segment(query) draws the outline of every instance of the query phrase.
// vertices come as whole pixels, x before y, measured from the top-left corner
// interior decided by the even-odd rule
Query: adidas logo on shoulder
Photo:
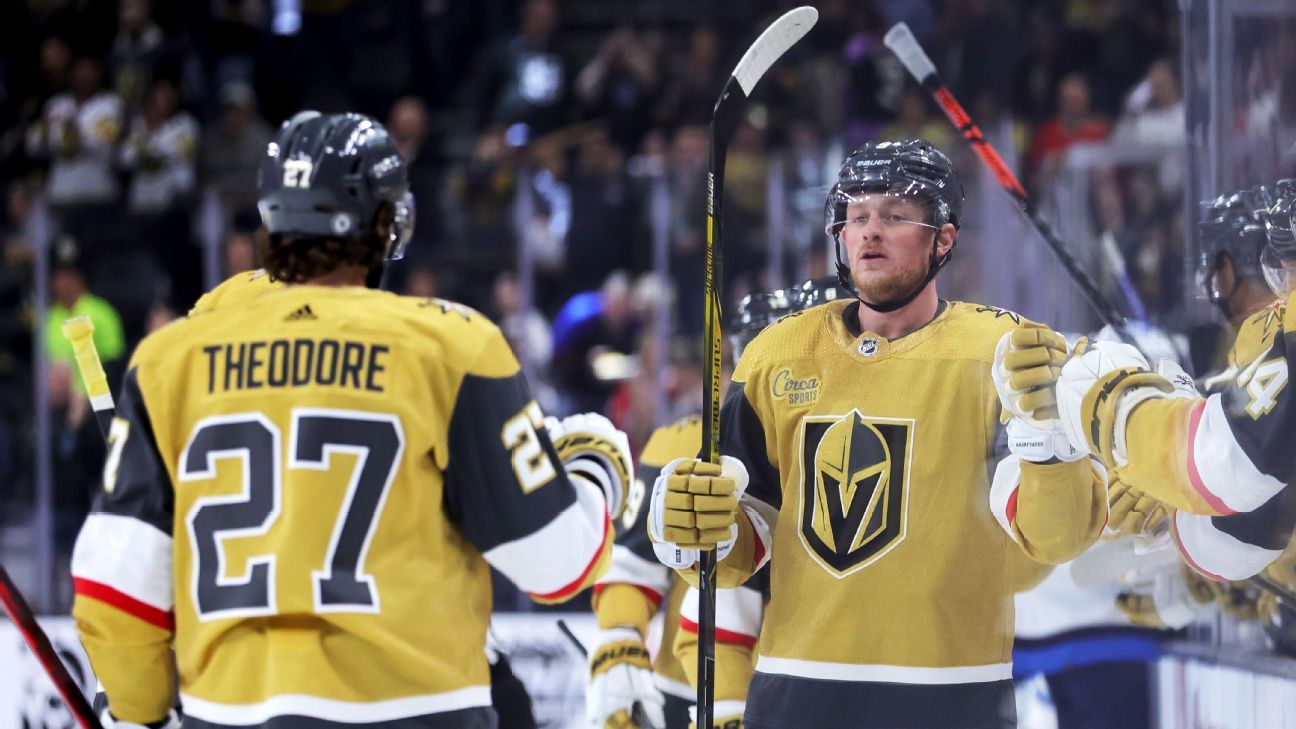
[[[318,318],[314,313],[310,305],[306,304],[294,311],[284,318],[284,321],[294,321],[317,320]]]

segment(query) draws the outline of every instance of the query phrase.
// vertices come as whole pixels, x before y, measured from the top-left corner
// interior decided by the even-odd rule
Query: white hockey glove
[[[1061,335],[1046,326],[1032,322],[1024,322],[1021,326],[1004,334],[997,343],[991,375],[1003,408],[1037,430],[1047,430],[1052,428],[1058,417],[1055,399],[1054,385],[1068,356],[1066,341]]]
[[[1132,346],[1118,342],[1100,341],[1092,343],[1086,350],[1077,345],[1078,356],[1074,356],[1063,368],[1056,386],[1057,403],[1063,429],[1072,445],[1078,450],[1096,455],[1108,468],[1125,465],[1129,462],[1125,452],[1125,429],[1129,415],[1137,405],[1150,399],[1170,397],[1176,388],[1167,378],[1151,371],[1144,357]]]
[[[700,550],[715,549],[717,561],[724,559],[732,549],[737,537],[738,500],[748,486],[749,476],[742,462],[730,456],[721,456],[721,467],[698,459],[675,459],[664,466],[653,486],[648,521],[649,534],[657,557],[664,565],[676,569],[689,569],[698,561]]]
[[[661,729],[665,728],[664,709],[665,698],[655,686],[649,654],[638,631],[627,627],[618,627],[600,631],[597,642],[590,652],[589,672],[590,684],[586,696],[586,712],[587,726],[591,729],[650,729]]]
[[[628,437],[605,417],[595,412],[569,415],[561,421],[551,417],[546,418],[545,423],[549,436],[569,475],[583,478],[597,485],[605,494],[609,515],[612,520],[619,518],[625,506],[627,493],[634,480],[634,469]]]
[[[713,709],[713,720],[710,729],[743,729],[742,721],[745,710],[745,701],[737,700],[721,700],[715,702]],[[688,708],[690,719],[689,729],[697,729],[697,712],[696,705],[692,705]]]
[[[100,714],[100,723],[104,729],[181,729],[181,720],[178,714],[174,709],[168,712],[167,716],[160,721],[144,724],[122,721],[114,718],[106,707]]]

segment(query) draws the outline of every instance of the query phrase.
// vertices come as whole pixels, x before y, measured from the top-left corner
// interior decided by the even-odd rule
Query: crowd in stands
[[[43,255],[81,287],[54,286],[51,317],[91,307],[119,341],[99,351],[117,372],[143,334],[184,313],[206,286],[235,271],[256,268],[256,167],[275,126],[300,108],[362,111],[384,121],[409,165],[418,223],[406,260],[391,267],[387,286],[401,292],[461,300],[499,321],[552,411],[606,410],[641,443],[653,425],[699,407],[707,125],[715,99],[741,51],[776,15],[800,2],[687,0],[611,3],[594,0],[360,0],[302,4],[239,0],[169,3],[141,0],[12,1],[0,35],[0,181],[7,201],[0,219],[0,505],[0,527],[22,519],[32,501],[32,327],[32,264]],[[880,41],[892,23],[906,21],[984,129],[1005,129],[1003,144],[1032,191],[1045,197],[1072,144],[1108,140],[1131,145],[1184,143],[1175,3],[1170,0],[816,0],[820,22],[762,81],[728,152],[724,274],[727,300],[831,270],[822,228],[823,195],[845,150],[875,137],[924,136],[952,154],[971,199],[980,193],[979,162]],[[1167,310],[1178,302],[1183,166],[1157,164],[1105,170],[1093,185],[1098,226],[1116,236],[1144,293]],[[72,525],[84,511],[101,452],[65,353],[50,335],[58,507]],[[998,301],[977,272],[1021,241],[995,241],[996,226],[973,217],[959,256],[971,260],[950,295]],[[783,230],[767,230],[772,195],[782,195]],[[654,274],[654,242],[664,240],[669,255],[666,275]],[[784,261],[769,260],[771,233],[782,237]]]

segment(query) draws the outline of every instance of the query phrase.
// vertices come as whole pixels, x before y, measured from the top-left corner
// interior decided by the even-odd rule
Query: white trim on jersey
[[[228,704],[209,701],[181,693],[181,701],[186,715],[214,724],[241,726],[262,724],[275,717],[291,715],[347,723],[375,723],[492,705],[489,686],[472,686],[449,692],[372,702],[350,702],[305,695],[289,694],[277,695],[256,704]]]
[[[668,694],[681,699],[692,701],[696,700],[696,690],[688,684],[670,679],[660,674],[654,673],[653,678],[656,688],[664,694]]]
[[[533,595],[550,595],[567,588],[579,580],[603,547],[607,523],[606,504],[603,494],[597,486],[575,479],[571,483],[577,500],[541,528],[524,537],[498,545],[484,553],[486,560],[522,590]]]
[[[1175,518],[1175,536],[1180,553],[1199,572],[1217,581],[1232,580],[1243,580],[1258,574],[1281,555],[1281,550],[1273,550],[1245,543],[1215,527],[1211,517],[1177,512]]]
[[[749,587],[741,586],[734,588],[717,590],[715,617],[717,629],[741,634],[750,637],[754,640],[759,636],[763,617],[764,603],[761,593]],[[691,586],[686,592],[680,610],[681,617],[696,624],[698,620],[699,592]]]
[[[1016,537],[1012,527],[1012,517],[1007,513],[1008,506],[1014,496],[1018,491],[1021,478],[1021,467],[1019,457],[1014,454],[1010,454],[999,461],[994,471],[989,497],[992,515],[1004,531],[1015,541]]]
[[[826,662],[761,656],[758,660],[755,670],[760,673],[776,674],[813,679],[864,682],[876,682],[927,685],[961,684],[1012,680],[1012,662],[995,664],[949,667],[929,667],[853,664]]]
[[[172,578],[173,538],[151,525],[134,517],[105,513],[92,513],[88,517],[75,543],[71,566],[72,577],[103,584],[134,599],[165,612],[174,608],[174,594]]]
[[[1221,395],[1216,394],[1208,398],[1189,447],[1191,456],[1189,467],[1190,480],[1205,499],[1218,509],[1221,505],[1234,513],[1248,512],[1260,507],[1282,489],[1286,485],[1277,479],[1258,470],[1236,439],[1223,408]]]
[[[606,574],[596,584],[603,585],[623,583],[648,588],[664,598],[671,588],[672,570],[656,561],[645,559],[623,545],[614,544],[610,566]]]

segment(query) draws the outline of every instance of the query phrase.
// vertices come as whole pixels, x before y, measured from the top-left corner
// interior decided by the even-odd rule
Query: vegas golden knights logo
[[[905,538],[907,515],[909,459],[913,420],[865,417],[855,410],[844,416],[812,416],[804,419],[801,452],[802,491],[800,530],[802,541],[822,566],[839,578],[873,563]]]

